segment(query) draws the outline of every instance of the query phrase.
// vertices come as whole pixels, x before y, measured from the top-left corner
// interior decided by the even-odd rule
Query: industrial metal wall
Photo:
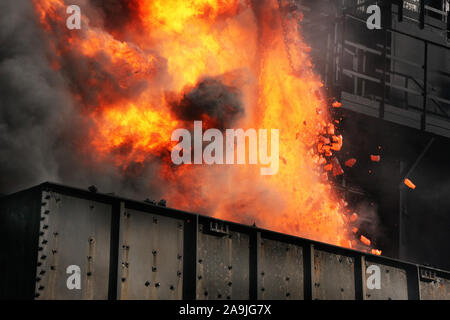
[[[47,183],[11,196],[0,198],[1,233],[8,247],[1,261],[0,298],[42,299],[289,299],[394,299],[450,299],[450,274],[444,271],[372,255],[256,228],[183,212],[145,203]],[[80,271],[81,289],[69,289],[67,283],[71,273],[67,273],[68,266],[78,266]],[[370,287],[372,269],[380,271],[380,289]]]

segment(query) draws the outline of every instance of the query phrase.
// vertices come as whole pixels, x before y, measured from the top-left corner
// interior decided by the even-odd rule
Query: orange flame
[[[34,0],[40,22],[49,36],[52,50],[51,63],[58,67],[71,55],[86,63],[91,71],[83,84],[89,87],[89,96],[83,95],[78,89],[73,89],[74,98],[83,108],[83,115],[93,121],[89,136],[89,145],[95,149],[100,160],[112,157],[115,165],[121,170],[132,163],[144,163],[150,157],[162,157],[166,163],[159,172],[159,178],[170,187],[165,190],[165,197],[171,206],[210,214],[217,217],[250,224],[254,222],[261,227],[349,247],[354,236],[347,229],[343,200],[336,195],[327,179],[326,170],[333,168],[334,176],[344,173],[333,152],[342,149],[342,136],[336,134],[337,128],[331,122],[320,79],[314,74],[308,48],[297,29],[301,13],[291,12],[274,0],[262,0],[257,3],[237,0],[156,0],[130,1],[128,5],[133,18],[118,31],[111,32],[83,17],[81,30],[61,31],[65,25],[65,5],[63,0]],[[257,166],[174,166],[166,156],[171,147],[170,136],[175,128],[188,125],[173,114],[168,97],[181,97],[204,77],[221,77],[222,81],[240,89],[246,115],[235,124],[237,128],[280,129],[280,166],[278,174],[271,176],[260,176]],[[101,67],[102,73],[95,72],[96,65]],[[334,102],[333,107],[341,107],[340,102]]]

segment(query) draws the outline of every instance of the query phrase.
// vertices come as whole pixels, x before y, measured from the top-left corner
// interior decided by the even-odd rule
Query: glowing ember
[[[356,164],[357,160],[354,158],[350,158],[352,159],[348,159],[345,163],[346,166],[351,168],[352,167]]]
[[[360,238],[361,242],[368,246],[372,245],[371,244],[371,241],[366,237],[363,235],[361,235]]]
[[[332,107],[337,108],[341,107],[342,105],[340,102],[336,101],[334,103],[333,101]]]
[[[404,184],[410,188],[413,189],[417,188],[416,187],[416,186],[410,179],[406,178],[404,180]]]
[[[381,158],[379,155],[370,155],[371,161],[374,162],[379,162]]]
[[[105,28],[96,15],[83,16],[81,30],[65,30],[65,4],[63,0],[34,0],[38,17],[48,37],[51,52],[50,61],[57,71],[66,75],[76,103],[90,128],[81,156],[87,150],[95,150],[97,162],[111,161],[121,171],[138,164],[151,167],[155,158],[160,160],[156,175],[149,179],[158,179],[170,206],[249,224],[255,223],[261,227],[349,247],[354,236],[347,227],[343,201],[336,195],[328,181],[328,172],[335,176],[345,173],[334,153],[342,148],[343,139],[330,116],[320,79],[313,72],[309,50],[298,31],[299,12],[287,9],[287,2],[272,0],[247,2],[236,0],[128,0],[129,16],[121,26],[110,29]],[[172,146],[170,135],[178,127],[191,129],[193,120],[202,120],[210,127],[280,129],[280,167],[277,175],[261,176],[256,165],[224,166],[190,165],[174,166],[168,156]],[[337,108],[342,104],[336,101],[331,106]],[[356,161],[349,161],[345,163],[350,168]],[[83,72],[75,67],[66,66],[84,66]]]
[[[381,255],[382,251],[377,249],[371,249],[371,254],[377,255]]]

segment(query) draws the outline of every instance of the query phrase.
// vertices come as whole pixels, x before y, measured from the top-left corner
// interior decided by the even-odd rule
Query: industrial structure
[[[342,101],[341,124],[344,134],[344,152],[354,156],[359,159],[368,157],[369,152],[382,152],[382,169],[372,164],[363,165],[358,172],[346,174],[344,179],[337,184],[349,198],[369,199],[377,205],[384,240],[379,244],[388,256],[450,268],[450,257],[445,253],[450,251],[449,231],[450,222],[447,182],[450,178],[450,172],[446,160],[450,153],[450,84],[450,35],[449,2],[445,0],[387,0],[383,1],[367,0],[304,0],[294,1],[304,14],[300,29],[311,48],[311,53],[317,72],[321,75],[330,96]],[[369,29],[366,22],[373,12],[366,9],[375,4],[381,9],[381,29]],[[407,176],[421,183],[422,188],[411,192],[402,182]]]

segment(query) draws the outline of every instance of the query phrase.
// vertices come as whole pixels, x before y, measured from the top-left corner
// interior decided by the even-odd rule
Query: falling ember
[[[354,166],[356,164],[357,160],[354,158],[350,158],[352,159],[348,159],[345,163],[346,166],[350,168]]]
[[[333,176],[335,176],[342,175],[344,172],[340,164],[338,159],[335,157],[332,158],[333,170]]]
[[[370,155],[371,161],[374,162],[379,162],[381,158],[379,155]]]
[[[404,180],[404,184],[410,188],[414,190],[416,187],[416,186],[410,179],[406,178]]]
[[[328,170],[335,176],[345,173],[334,153],[342,149],[343,139],[330,114],[321,80],[314,73],[308,47],[298,31],[301,14],[286,1],[269,0],[253,1],[227,0],[132,0],[127,3],[129,13],[120,26],[105,28],[96,14],[82,17],[82,29],[74,32],[65,29],[65,2],[61,0],[34,0],[37,16],[47,37],[50,50],[49,63],[66,78],[81,116],[85,118],[88,129],[85,138],[86,144],[79,149],[79,157],[94,151],[97,163],[111,162],[120,171],[140,178],[143,171],[130,169],[149,167],[152,174],[147,179],[159,179],[160,191],[170,206],[249,224],[330,243],[350,247],[354,236],[349,230],[343,203],[328,180]],[[193,120],[202,120],[211,128],[260,128],[280,130],[280,168],[275,176],[261,176],[255,165],[224,166],[190,165],[175,166],[170,160],[171,134],[175,128],[192,129]],[[349,160],[345,163],[350,168],[355,162]],[[342,104],[336,101],[331,106],[337,108]],[[156,158],[159,166],[153,166]]]
[[[371,254],[375,255],[379,255],[377,256],[381,255],[382,251],[377,249],[371,249]]]
[[[342,105],[340,102],[336,101],[334,103],[333,101],[332,107],[337,108],[341,107]]]
[[[366,237],[363,235],[360,236],[360,241],[364,244],[368,246],[372,245],[371,244],[371,241]]]

